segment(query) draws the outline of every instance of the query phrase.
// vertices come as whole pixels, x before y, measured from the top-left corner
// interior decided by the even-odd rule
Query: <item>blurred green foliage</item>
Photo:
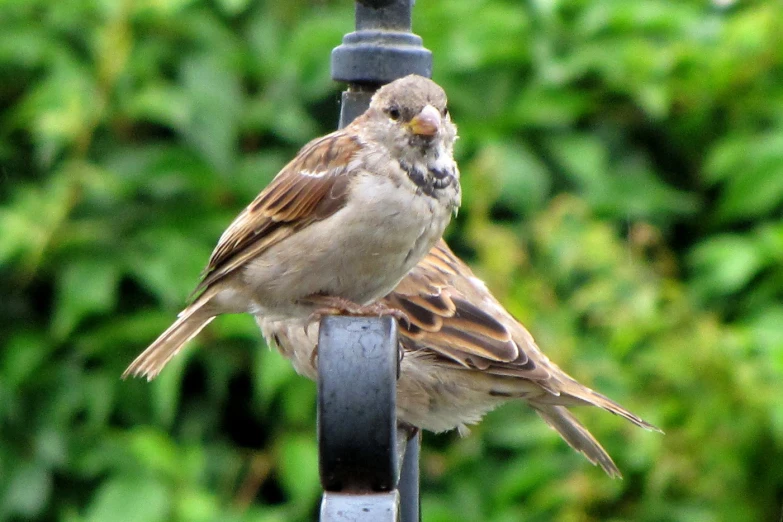
[[[778,0],[638,0],[418,0],[413,25],[435,55],[435,77],[446,89],[462,136],[457,148],[464,179],[465,206],[448,239],[514,314],[526,323],[549,355],[574,376],[616,399],[667,431],[665,437],[641,431],[603,412],[581,409],[577,413],[614,456],[626,479],[613,482],[571,450],[526,409],[513,404],[493,413],[467,437],[426,435],[422,461],[423,505],[425,521],[723,521],[776,520],[783,500],[783,61],[783,11]],[[118,380],[123,368],[170,322],[189,294],[220,232],[305,141],[335,127],[340,87],[329,80],[329,52],[353,26],[352,1],[149,0],[1,0],[0,5],[0,405],[0,520],[243,522],[311,520],[319,503],[314,426],[314,385],[298,377],[277,353],[266,350],[250,317],[217,319],[154,383]]]

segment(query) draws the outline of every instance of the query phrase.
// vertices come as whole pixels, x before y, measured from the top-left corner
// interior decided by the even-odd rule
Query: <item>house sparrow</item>
[[[466,425],[478,422],[487,412],[512,399],[522,399],[573,448],[586,456],[589,461],[600,466],[613,478],[621,475],[616,465],[600,444],[566,407],[578,405],[593,405],[625,418],[638,426],[651,430],[659,430],[606,397],[582,385],[565,373],[542,353],[526,328],[510,315],[466,265],[453,254],[442,239],[382,302],[384,306],[400,310],[409,318],[409,323],[400,322],[399,337],[402,353],[397,391],[397,421],[438,433],[456,428],[465,436]],[[300,374],[314,380],[317,376],[317,358],[312,356],[318,337],[318,328],[308,328],[286,321],[270,321],[263,317],[256,318],[268,342],[276,344]]]
[[[404,276],[434,246],[461,201],[459,173],[452,154],[457,131],[448,114],[446,94],[435,82],[412,74],[384,86],[373,96],[368,110],[343,129],[306,144],[294,158],[224,232],[210,258],[196,291],[198,297],[178,315],[178,319],[130,365],[123,375],[144,376],[152,380],[172,357],[217,315],[231,313],[249,313],[271,320],[292,320],[290,324],[304,323],[314,313],[384,314],[400,315],[399,311],[370,304],[391,291]]]

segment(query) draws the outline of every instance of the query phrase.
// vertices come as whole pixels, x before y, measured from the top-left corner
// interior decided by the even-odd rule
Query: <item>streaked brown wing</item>
[[[407,350],[416,351],[427,350],[444,362],[486,371],[493,374],[522,377],[539,382],[546,387],[545,382],[552,376],[546,365],[548,360],[541,354],[527,330],[509,316],[505,324],[494,317],[490,308],[503,310],[478,280],[469,268],[454,255],[442,239],[428,254],[385,299],[387,304],[405,311],[410,319],[410,325],[402,324],[400,330],[402,344]]]
[[[350,174],[346,168],[360,147],[357,139],[341,130],[311,142],[301,149],[296,156],[234,221],[223,234],[212,254],[196,293],[204,290],[271,246],[283,240],[296,231],[333,214],[346,204]]]

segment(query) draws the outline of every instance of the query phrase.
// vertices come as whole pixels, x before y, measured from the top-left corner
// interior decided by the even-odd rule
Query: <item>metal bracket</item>
[[[357,84],[370,84],[372,90],[378,86],[412,73],[430,77],[432,72],[432,53],[423,47],[421,38],[411,32],[411,20],[412,0],[364,0],[356,3],[356,31],[348,34],[343,39],[343,44],[332,51],[332,76],[334,80]]]
[[[321,481],[325,491],[360,493],[390,491],[395,489],[397,481],[396,398],[397,348],[397,324],[392,318],[336,317],[325,317],[320,324],[318,352],[318,422],[319,458]]]
[[[324,494],[321,507],[321,521],[414,522],[420,521],[418,465],[419,437],[409,438],[407,431],[396,426],[396,384],[398,365],[397,323],[391,318],[374,318],[334,316],[321,320],[318,347],[318,422],[319,468]]]

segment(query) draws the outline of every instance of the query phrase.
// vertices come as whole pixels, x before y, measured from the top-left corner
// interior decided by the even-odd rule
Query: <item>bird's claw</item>
[[[400,324],[410,330],[411,324],[410,319],[406,313],[399,309],[391,307],[380,302],[375,302],[371,304],[363,306],[342,298],[330,296],[314,296],[309,300],[313,303],[323,305],[311,313],[307,321],[306,331],[309,331],[309,326],[315,322],[320,321],[324,316],[335,315],[342,315],[358,317],[370,317],[375,316],[379,317],[388,316],[394,317]]]

